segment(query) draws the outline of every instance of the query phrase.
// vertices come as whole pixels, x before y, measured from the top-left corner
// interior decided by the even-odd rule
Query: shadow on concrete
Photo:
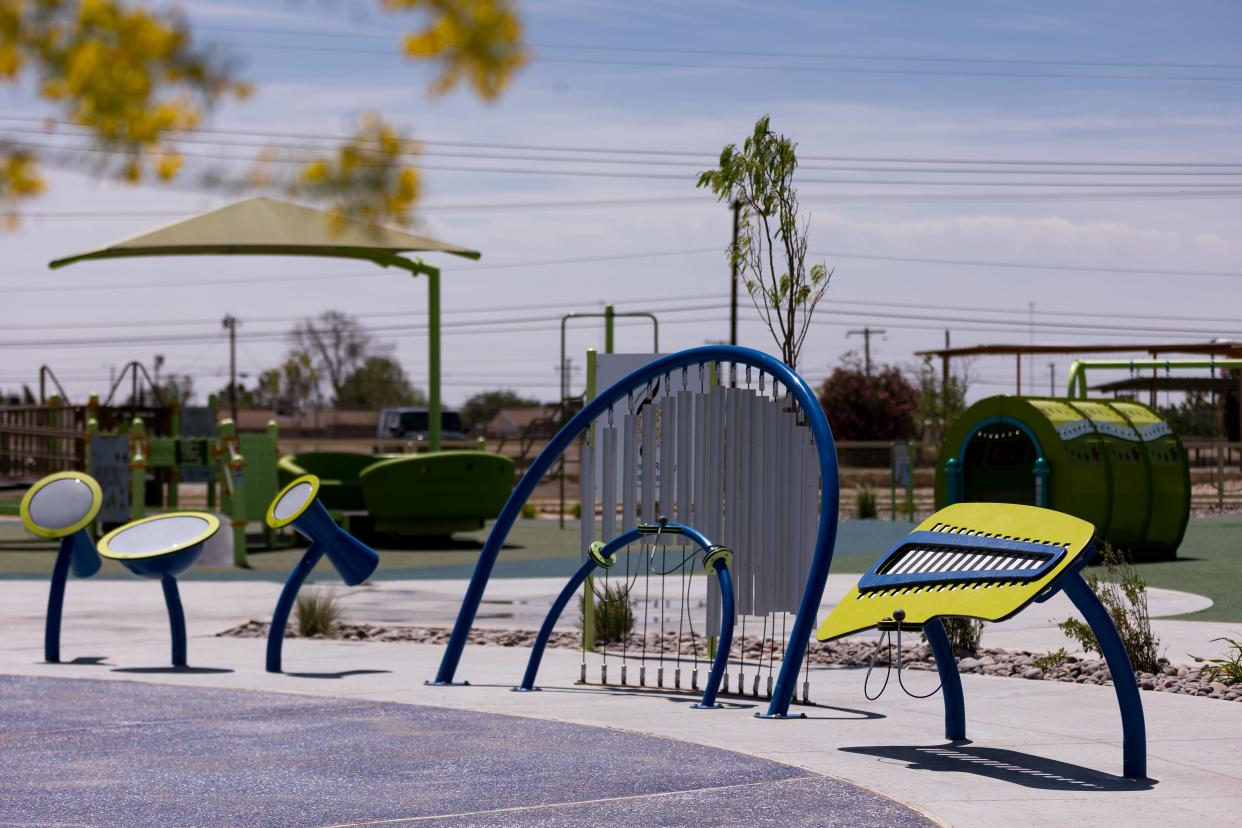
[[[972,774],[1035,789],[1066,791],[1107,792],[1150,790],[1158,781],[1153,779],[1134,780],[1112,775],[1075,765],[1006,749],[976,747],[965,741],[933,746],[876,746],[842,747],[842,751],[905,762],[909,769]]]
[[[79,656],[71,660],[59,662],[67,665],[86,666],[106,666],[106,656]]]
[[[381,669],[352,669],[333,672],[286,672],[285,674],[292,677],[302,678],[323,679],[341,679],[349,676],[379,674],[391,673],[393,671]]]
[[[147,667],[113,668],[112,672],[135,674],[213,674],[234,673],[234,669],[228,668],[196,667],[192,666],[164,666],[162,667]]]

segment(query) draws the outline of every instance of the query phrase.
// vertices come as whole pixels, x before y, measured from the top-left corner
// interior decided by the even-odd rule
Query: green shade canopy
[[[54,269],[81,261],[148,256],[216,255],[282,255],[362,259],[384,267],[397,266],[416,276],[426,276],[428,284],[428,366],[429,450],[441,449],[440,353],[440,270],[417,259],[405,258],[401,253],[442,252],[475,260],[481,253],[391,228],[343,218],[309,207],[265,197],[254,197],[120,241],[107,246],[52,261],[49,266]]]
[[[147,256],[192,255],[279,255],[316,256],[364,259],[385,266],[408,262],[397,254],[404,252],[441,252],[473,259],[481,257],[478,252],[399,230],[349,219],[338,219],[329,213],[309,207],[265,197],[254,197],[89,251],[52,261],[49,266],[54,269],[85,260]]]

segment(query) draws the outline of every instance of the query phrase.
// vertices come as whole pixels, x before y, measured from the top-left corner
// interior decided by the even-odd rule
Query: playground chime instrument
[[[55,663],[60,661],[60,631],[65,587],[70,568],[77,577],[85,578],[94,575],[100,569],[101,563],[89,530],[102,506],[102,492],[97,482],[88,475],[78,472],[61,472],[44,478],[31,487],[23,497],[19,508],[21,520],[28,531],[39,537],[59,540],[59,549],[53,570],[45,626],[44,647],[45,661]]]
[[[634,600],[639,642],[623,641],[601,653],[600,684],[609,684],[608,657],[620,660],[619,684],[682,689],[683,664],[688,666],[689,690],[698,691],[698,669],[722,643],[715,635],[722,622],[720,580],[708,577],[705,599],[692,588],[696,552],[712,550],[708,537],[732,551],[731,573],[741,634],[737,642],[735,684],[725,672],[721,692],[771,698],[776,662],[784,655],[789,615],[797,612],[814,543],[820,488],[813,441],[800,408],[773,377],[747,366],[702,363],[660,375],[632,389],[582,435],[581,452],[582,548],[595,544],[593,513],[598,507],[605,543],[645,526],[638,543],[626,550],[619,591],[611,567],[603,568],[603,589],[593,589],[605,613],[610,602]],[[657,531],[663,520],[695,531]],[[754,634],[759,633],[760,655],[747,658]],[[584,641],[581,681],[586,683],[588,642]],[[602,374],[611,355],[598,355]],[[805,681],[802,701],[810,702]],[[636,677],[629,667],[636,660]]]
[[[318,498],[320,480],[314,475],[304,475],[290,482],[273,500],[269,507],[265,522],[271,528],[277,530],[291,525],[312,542],[288,577],[277,603],[270,628],[266,656],[266,671],[279,673],[282,669],[282,647],[287,623],[299,590],[310,573],[325,554],[346,585],[356,586],[364,582],[375,570],[379,562],[379,555],[369,547],[339,527]]]
[[[175,668],[187,665],[185,619],[176,578],[193,566],[202,552],[204,543],[220,529],[219,519],[208,513],[186,511],[165,513],[135,521],[113,530],[101,539],[98,548],[102,557],[117,561],[138,577],[160,581],[168,611],[172,643],[172,663]]]

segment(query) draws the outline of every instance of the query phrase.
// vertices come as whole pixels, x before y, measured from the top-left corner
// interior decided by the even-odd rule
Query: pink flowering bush
[[[896,366],[874,366],[869,377],[855,355],[847,355],[842,365],[838,366],[819,388],[818,398],[825,411],[836,440],[878,440],[907,439],[916,435],[915,416],[919,406],[920,393]]]

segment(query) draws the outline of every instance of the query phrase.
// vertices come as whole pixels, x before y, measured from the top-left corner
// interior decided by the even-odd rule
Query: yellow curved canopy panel
[[[831,612],[816,634],[820,641],[832,640],[891,622],[896,611],[904,612],[903,626],[913,628],[938,617],[969,617],[995,622],[1013,616],[1047,590],[1055,581],[1091,555],[1095,527],[1081,519],[1055,511],[1026,505],[993,503],[959,503],[944,508],[919,525],[914,531],[882,556]]]

